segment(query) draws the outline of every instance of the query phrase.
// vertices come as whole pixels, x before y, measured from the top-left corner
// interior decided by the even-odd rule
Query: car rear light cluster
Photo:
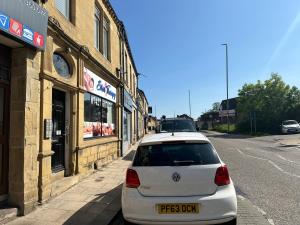
[[[126,187],[131,188],[138,188],[140,185],[140,181],[138,175],[136,171],[132,169],[128,169],[126,175]]]
[[[222,186],[230,184],[230,179],[227,167],[226,165],[223,165],[217,169],[215,177],[215,184],[218,186]]]

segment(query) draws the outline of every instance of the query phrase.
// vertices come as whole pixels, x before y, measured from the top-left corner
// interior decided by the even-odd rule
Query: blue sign
[[[34,38],[34,34],[33,32],[28,26],[24,25],[23,28],[23,38],[27,41],[31,43],[32,43]]]
[[[0,29],[6,30],[6,32],[9,28],[9,20],[10,20],[8,16],[1,12],[0,13]]]

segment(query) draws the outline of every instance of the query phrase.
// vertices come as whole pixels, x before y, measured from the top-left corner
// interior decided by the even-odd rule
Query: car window
[[[283,125],[291,125],[298,124],[297,121],[285,121],[284,120]]]
[[[194,122],[190,120],[167,120],[161,122],[161,131],[164,132],[196,132],[196,130]]]
[[[140,146],[137,150],[135,158],[133,162],[133,166],[180,166],[201,165],[216,164],[220,163],[219,159],[216,153],[211,144],[207,143],[184,143],[180,144],[162,144],[156,145]]]

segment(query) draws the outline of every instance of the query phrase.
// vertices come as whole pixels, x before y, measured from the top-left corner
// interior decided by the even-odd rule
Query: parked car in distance
[[[227,167],[221,160],[212,144],[205,136],[200,133],[192,132],[179,132],[174,134],[166,133],[155,134],[144,138],[141,142],[136,152],[132,163],[128,168],[125,181],[122,190],[122,208],[123,216],[127,224],[167,224],[171,225],[196,224],[236,224],[237,210],[237,201],[235,189],[232,181],[229,175]]]
[[[194,121],[189,119],[181,118],[168,118],[161,120],[157,130],[157,133],[170,132],[197,132],[196,126]]]
[[[286,120],[282,122],[281,127],[281,131],[283,134],[292,133],[299,133],[300,131],[300,126],[298,122],[294,120]]]

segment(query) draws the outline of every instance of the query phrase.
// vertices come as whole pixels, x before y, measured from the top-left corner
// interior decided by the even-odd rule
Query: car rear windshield
[[[137,150],[133,163],[133,166],[179,166],[202,165],[216,164],[220,163],[219,159],[216,153],[211,144],[207,143],[183,143],[181,144],[162,144],[156,145],[140,146]]]
[[[196,130],[194,122],[191,120],[167,120],[161,122],[161,131],[164,132],[196,132]]]

